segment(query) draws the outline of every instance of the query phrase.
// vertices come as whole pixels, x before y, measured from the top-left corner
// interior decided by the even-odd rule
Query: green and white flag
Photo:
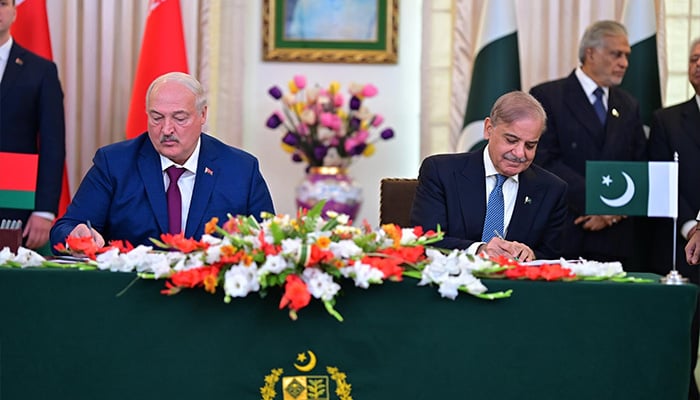
[[[626,26],[632,51],[629,60],[629,65],[624,78],[620,86],[634,96],[639,102],[642,121],[647,128],[650,124],[653,111],[662,107],[660,79],[657,52],[657,43],[656,10],[654,0],[628,0],[625,6],[622,23]]]
[[[476,52],[462,130],[457,146],[457,151],[468,151],[472,149],[483,147],[483,133],[484,119],[489,116],[491,108],[496,99],[507,92],[521,89],[517,30],[514,0],[487,0],[481,15],[478,35],[475,46]]]
[[[678,164],[674,162],[626,162],[604,161],[586,161],[586,215],[628,215],[677,218],[678,212]]]

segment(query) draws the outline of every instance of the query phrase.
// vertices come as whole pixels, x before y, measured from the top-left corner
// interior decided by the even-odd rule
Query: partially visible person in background
[[[35,194],[34,209],[20,209],[0,208],[0,219],[23,220],[23,246],[36,250],[48,242],[50,229],[57,214],[62,186],[62,180],[65,161],[65,120],[62,90],[55,63],[32,53],[13,40],[9,30],[16,19],[16,10],[15,1],[0,0],[0,152],[38,154],[38,173]],[[0,171],[3,175],[13,171]]]
[[[698,264],[698,241],[700,234],[696,234],[698,213],[700,209],[700,188],[697,184],[700,180],[700,38],[696,38],[691,44],[688,65],[688,79],[696,94],[686,102],[656,111],[653,115],[649,139],[649,158],[653,161],[674,161],[674,153],[678,154],[679,179],[678,186],[678,208],[676,249],[673,248],[674,227],[673,220],[666,218],[653,219],[651,258],[652,271],[665,276],[674,264],[673,256],[678,271],[692,283],[700,284],[699,269],[692,264]],[[693,322],[693,329],[691,353],[691,370],[696,367],[698,351],[700,301]],[[694,374],[691,373],[691,400],[699,397]],[[686,258],[686,249],[689,251]]]

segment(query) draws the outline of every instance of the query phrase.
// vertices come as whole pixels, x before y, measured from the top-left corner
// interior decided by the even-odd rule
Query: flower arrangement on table
[[[377,134],[377,129],[383,124],[383,117],[379,114],[373,113],[362,103],[365,99],[373,97],[379,92],[373,84],[351,84],[348,89],[350,97],[347,111],[343,108],[345,100],[338,82],[332,82],[327,88],[315,87],[308,88],[306,78],[302,75],[297,75],[288,83],[289,93],[284,94],[278,86],[274,86],[267,92],[274,98],[281,101],[283,105],[282,112],[276,111],[267,119],[266,126],[271,129],[283,128],[282,146],[284,150],[291,153],[293,162],[306,162],[309,167],[347,167],[356,156],[371,156],[375,150],[374,144],[380,140],[388,140],[394,136],[394,131],[387,127]]]
[[[117,241],[99,249],[91,238],[68,238],[68,247],[87,256],[84,261],[65,263],[60,260],[47,260],[31,250],[20,248],[15,255],[6,247],[0,251],[0,266],[98,269],[119,272],[137,272],[140,278],[166,279],[163,295],[175,295],[184,289],[201,288],[212,294],[222,291],[225,303],[252,293],[267,294],[272,288],[281,287],[283,292],[279,305],[280,309],[288,309],[292,319],[314,299],[321,301],[329,313],[341,322],[343,318],[335,308],[336,298],[343,284],[351,282],[358,287],[365,288],[388,281],[400,281],[405,276],[419,279],[419,285],[437,284],[440,295],[454,300],[460,291],[488,300],[510,297],[512,290],[490,293],[480,278],[495,278],[545,280],[610,279],[620,281],[637,282],[646,280],[626,276],[619,263],[600,263],[582,260],[539,265],[524,265],[502,257],[475,257],[462,250],[442,251],[428,246],[444,237],[442,232],[424,232],[419,228],[408,229],[389,224],[374,230],[366,225],[360,228],[348,225],[348,216],[331,212],[322,215],[323,202],[313,208],[294,216],[264,214],[260,223],[254,217],[232,216],[220,225],[216,218],[210,221],[201,240],[186,239],[181,235],[163,234],[159,240],[152,240],[157,247],[141,245],[135,248],[128,243]],[[57,250],[66,251],[64,245],[58,245]]]

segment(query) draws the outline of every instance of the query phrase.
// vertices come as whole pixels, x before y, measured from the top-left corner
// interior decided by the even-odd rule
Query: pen
[[[97,240],[96,239],[93,228],[92,227],[90,220],[86,220],[87,226],[90,232],[90,234],[93,240]]]
[[[505,240],[501,234],[496,230],[494,230],[495,235],[502,240]],[[519,257],[516,256],[512,259],[514,259],[514,261],[519,261]]]

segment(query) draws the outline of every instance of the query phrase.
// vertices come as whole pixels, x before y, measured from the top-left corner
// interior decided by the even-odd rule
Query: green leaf
[[[489,300],[493,300],[507,298],[511,297],[513,290],[509,289],[505,291],[494,292],[490,293],[475,294],[471,294],[477,297],[483,299]],[[462,291],[466,291],[466,289]],[[459,289],[462,290],[462,288]]]
[[[336,318],[339,322],[343,322],[343,318],[334,308],[335,301],[333,300],[329,300],[331,301],[323,301],[326,309],[329,314]]]

